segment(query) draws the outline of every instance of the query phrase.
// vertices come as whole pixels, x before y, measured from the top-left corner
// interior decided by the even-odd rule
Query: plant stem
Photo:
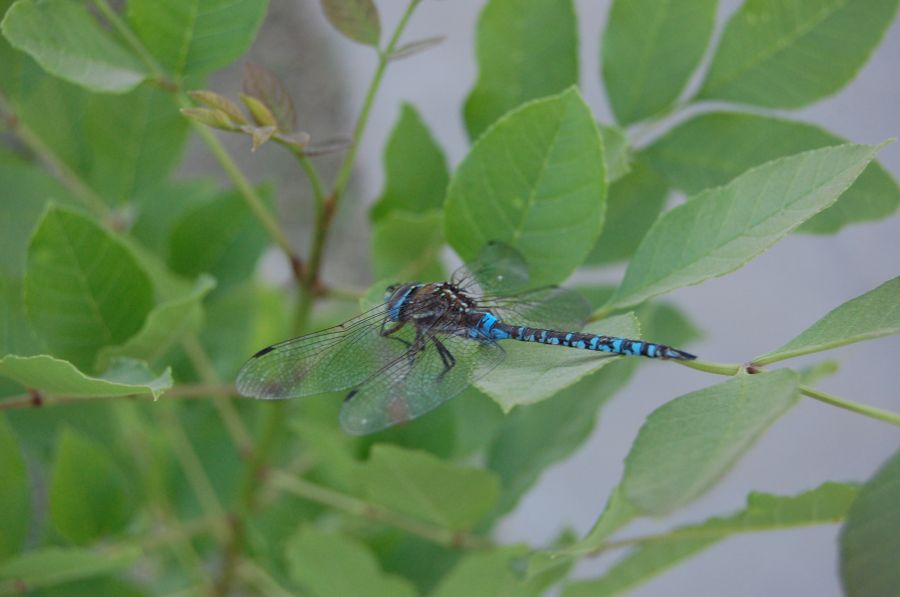
[[[92,0],[99,11],[122,37],[126,43],[137,55],[158,81],[165,88],[172,87],[172,83],[168,80],[168,76],[152,54],[143,44],[128,25],[124,23],[115,10],[108,4],[107,0]]]
[[[466,532],[456,531],[426,523],[380,506],[311,482],[279,472],[274,472],[271,477],[275,486],[297,496],[359,517],[393,526],[437,544],[449,548],[484,549],[493,547],[490,541]]]
[[[719,375],[732,376],[737,375],[746,369],[744,365],[732,363],[717,363],[698,360],[675,360],[674,362],[680,365],[697,370]]]
[[[800,393],[807,396],[828,404],[854,412],[898,426],[900,426],[900,414],[861,404],[838,397],[804,385],[800,385]]]
[[[0,401],[0,411],[33,408],[55,405],[75,404],[79,403],[105,400],[134,399],[152,399],[151,394],[135,394],[123,396],[61,396],[45,395],[34,390],[31,394],[24,394]],[[228,384],[186,384],[173,387],[164,394],[165,398],[193,399],[214,396],[231,396],[234,392],[234,387]]]

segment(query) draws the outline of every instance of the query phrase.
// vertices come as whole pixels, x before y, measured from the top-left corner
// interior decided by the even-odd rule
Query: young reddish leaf
[[[258,65],[251,63],[246,63],[244,69],[244,74],[242,82],[242,89],[246,95],[254,97],[267,106],[276,119],[278,130],[285,133],[290,133],[296,129],[296,114],[292,100],[287,90],[281,81],[274,73]]]
[[[443,43],[447,36],[440,35],[422,39],[404,44],[399,47],[390,55],[389,60],[397,60],[405,58],[429,49]]]
[[[377,47],[380,39],[380,19],[377,9],[372,0],[321,0],[322,7],[327,18],[336,29],[351,40],[367,45]]]

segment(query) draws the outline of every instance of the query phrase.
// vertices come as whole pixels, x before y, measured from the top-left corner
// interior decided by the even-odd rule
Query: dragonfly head
[[[418,284],[392,284],[385,289],[384,300],[387,305],[389,318],[394,321],[398,321],[400,317],[402,307],[412,291],[421,286]]]

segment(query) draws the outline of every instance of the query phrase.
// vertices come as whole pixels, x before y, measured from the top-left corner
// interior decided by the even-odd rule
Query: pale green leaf
[[[363,545],[345,536],[309,528],[303,528],[287,542],[286,557],[288,574],[294,583],[303,590],[303,594],[312,597],[325,597],[363,595],[370,597],[414,597],[417,593],[411,584],[404,578],[382,572],[374,555]]]
[[[883,597],[900,595],[900,510],[896,507],[900,500],[900,452],[896,452],[861,489],[859,496],[850,509],[839,539],[840,551],[840,570],[843,587],[849,597]]]
[[[595,597],[615,595],[626,591],[733,534],[784,529],[837,522],[844,517],[857,495],[859,489],[850,485],[830,482],[795,496],[781,496],[754,492],[748,496],[746,508],[730,516],[713,518],[701,523],[677,528],[644,543],[639,543],[600,578],[573,583],[563,593],[564,597]]]
[[[476,382],[477,387],[496,401],[506,413],[516,406],[531,404],[547,399],[586,376],[615,361],[618,357],[593,351],[524,342],[507,341],[503,345],[508,357],[491,374]],[[632,313],[613,317],[590,324],[582,331],[589,333],[630,338],[637,338],[640,334],[639,323]]]
[[[373,228],[373,247],[374,277],[378,280],[409,281],[435,281],[443,278],[443,269],[440,263],[440,253],[444,246],[443,231],[443,213],[439,211],[416,213],[400,211],[392,211],[376,222]]]
[[[715,53],[708,73],[698,94],[698,99],[719,99],[773,108],[798,108],[834,93],[850,81],[868,59],[892,21],[898,5],[897,0],[748,0],[729,20]]]
[[[479,137],[487,128],[504,114],[528,101],[560,92],[578,83],[577,26],[572,0],[489,0],[481,14],[476,31],[476,49],[479,72],[478,79],[464,106],[465,123],[471,140]]]
[[[127,523],[133,511],[133,497],[129,490],[127,479],[114,462],[107,448],[67,428],[60,435],[50,480],[49,497],[50,518],[56,530],[70,541],[81,544],[95,540],[122,529]]]
[[[656,295],[726,274],[739,268],[769,248],[805,221],[830,205],[849,187],[881,148],[861,145],[843,145],[814,150],[769,162],[742,174],[724,186],[705,191],[666,213],[656,221],[639,246],[610,305],[621,308],[640,303]]]
[[[84,369],[91,367],[98,350],[104,346],[122,343],[139,330],[153,305],[153,288],[147,275],[140,267],[132,254],[120,241],[87,217],[57,206],[50,206],[40,221],[29,245],[25,286],[25,302],[32,324],[54,355],[61,357]]]
[[[662,211],[668,192],[666,183],[642,161],[631,164],[631,171],[610,185],[608,193],[606,219],[602,233],[586,260],[586,265],[603,265],[622,261],[632,256],[646,233]]]
[[[129,374],[126,378],[121,375],[112,378],[105,374],[101,377],[87,376],[70,363],[47,355],[38,355],[26,357],[7,355],[0,359],[0,375],[10,378],[26,387],[35,389],[47,394],[70,397],[112,397],[136,395],[151,395],[155,400],[173,385],[171,374],[168,368],[161,375],[157,376],[144,366],[136,366],[133,361],[127,359],[118,361],[117,371],[121,371],[121,363],[129,363]]]
[[[267,11],[267,0],[129,0],[127,10],[128,22],[146,47],[161,64],[177,76],[204,74],[227,65],[242,55],[254,39]]]
[[[571,89],[561,94],[528,103],[504,116],[478,140],[452,177],[445,207],[445,230],[448,241],[464,260],[471,261],[477,258],[483,246],[490,241],[500,241],[517,249],[529,263],[531,284],[538,286],[562,281],[583,262],[602,228],[605,208],[605,176],[603,147],[594,118],[577,90]]]
[[[816,126],[806,123],[747,113],[712,112],[696,116],[678,125],[642,152],[641,156],[675,188],[690,194],[725,183],[749,169],[774,159],[813,149],[846,143],[844,139]],[[900,205],[900,187],[880,164],[874,162],[869,164],[859,177],[836,203],[803,224],[797,231],[813,233],[832,233],[851,223],[880,219],[895,213]],[[612,189],[609,203],[612,209]]]
[[[388,508],[455,530],[470,528],[482,519],[494,505],[499,496],[499,483],[491,472],[452,464],[425,452],[405,449],[387,444],[379,444],[373,447],[369,460],[359,473],[366,494],[371,500]]]
[[[125,546],[112,551],[101,551],[76,548],[45,547],[19,555],[18,557],[0,564],[0,593],[6,593],[23,584],[30,589],[49,587],[72,581],[108,574],[129,568],[142,555],[139,548]]]
[[[25,462],[16,437],[5,416],[0,413],[0,463],[2,463],[2,483],[0,483],[0,531],[0,562],[21,551],[28,529],[31,510],[29,484]]]
[[[896,277],[874,289],[837,307],[782,347],[753,360],[755,364],[762,365],[815,352],[819,352],[848,344],[893,334],[900,333],[900,277]]]
[[[372,0],[321,0],[321,4],[325,14],[331,24],[340,32],[348,38],[359,43],[377,47],[380,40],[381,31],[379,14],[377,8]]]
[[[607,183],[610,184],[628,174],[631,168],[630,161],[630,149],[628,145],[628,139],[624,131],[617,127],[600,123],[598,125],[604,145],[604,151],[605,165],[607,177]]]
[[[661,515],[671,512],[696,498],[706,491],[727,472],[766,429],[795,403],[798,396],[796,373],[783,369],[774,372],[746,375],[676,398],[650,414],[641,429],[626,459],[622,487],[626,499],[644,514]]]
[[[715,22],[717,0],[614,0],[602,39],[602,75],[611,106],[618,122],[627,125],[645,119],[665,110],[676,100],[703,56],[709,42]]]
[[[399,118],[392,131],[384,153],[385,187],[371,212],[371,218],[376,222],[392,211],[426,212],[442,208],[449,178],[448,168],[444,154],[414,107],[404,103]]]
[[[434,591],[430,593],[430,597],[452,597],[472,595],[522,597],[539,597],[544,594],[549,585],[557,581],[560,572],[564,573],[565,569],[526,579],[517,570],[517,565],[528,552],[527,546],[519,545],[510,545],[487,551],[469,553],[446,575],[442,579]]]
[[[46,70],[56,76],[94,91],[120,93],[131,90],[148,76],[147,69],[134,54],[123,46],[106,30],[101,27],[82,3],[69,0],[18,0],[8,11],[0,26],[4,35],[14,47],[28,53]]]

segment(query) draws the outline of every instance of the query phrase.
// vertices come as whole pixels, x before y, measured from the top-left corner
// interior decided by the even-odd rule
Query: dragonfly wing
[[[591,304],[579,293],[569,289],[552,286],[537,289],[511,296],[484,296],[479,299],[479,307],[490,311],[504,322],[511,325],[535,327],[569,331],[580,330],[587,322],[591,313]]]
[[[239,372],[235,383],[237,391],[245,396],[267,399],[283,399],[341,390],[353,387],[364,381],[372,372],[393,361],[407,350],[407,345],[381,333],[387,319],[387,306],[381,305],[341,324],[319,332],[299,337],[265,348],[249,359]]]
[[[497,241],[493,241],[484,245],[477,259],[457,269],[451,276],[451,282],[459,288],[475,294],[511,294],[525,290],[528,286],[529,276],[527,264],[522,254],[513,247]]]
[[[346,399],[340,415],[341,426],[346,432],[356,435],[368,434],[415,418],[434,409],[465,390],[468,386],[494,369],[505,358],[505,352],[496,342],[443,334],[430,334],[420,349],[410,348],[406,353],[377,372]],[[452,354],[453,366],[447,370],[447,353]]]

